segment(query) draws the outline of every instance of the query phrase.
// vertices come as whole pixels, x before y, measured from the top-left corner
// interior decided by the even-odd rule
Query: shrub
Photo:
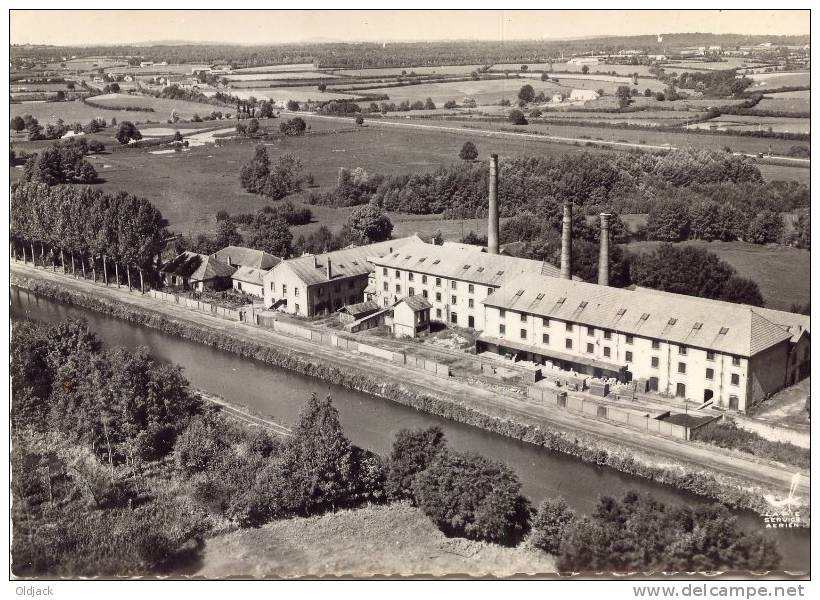
[[[574,512],[562,497],[552,499],[547,497],[539,506],[536,515],[533,520],[531,534],[529,540],[532,545],[552,555],[557,555],[559,551],[561,542],[568,528],[574,521],[576,517]]]
[[[443,432],[440,427],[435,426],[422,430],[401,429],[397,434],[388,463],[387,481],[385,487],[390,500],[413,499],[412,485],[416,476],[430,466],[433,461],[441,452],[446,451],[446,443]]]
[[[509,112],[508,118],[511,123],[515,125],[525,125],[529,123],[521,110],[515,109]]]

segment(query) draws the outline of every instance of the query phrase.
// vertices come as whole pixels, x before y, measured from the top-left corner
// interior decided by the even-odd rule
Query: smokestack
[[[498,237],[499,223],[498,200],[497,196],[498,182],[498,154],[490,154],[489,188],[488,242],[488,253],[493,254],[498,254],[499,250]]]
[[[561,278],[566,279],[571,279],[572,247],[572,203],[566,200],[563,205],[562,239],[561,254]]]
[[[601,213],[600,216],[601,221],[600,242],[599,267],[598,272],[598,285],[609,286],[609,220],[612,214],[606,213]]]
[[[330,280],[332,279],[332,273],[331,260],[329,256],[326,256],[326,271],[327,279]]]

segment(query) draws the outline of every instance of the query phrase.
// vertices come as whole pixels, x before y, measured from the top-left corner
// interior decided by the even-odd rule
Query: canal
[[[106,345],[131,348],[145,345],[156,358],[182,366],[186,377],[193,386],[254,410],[286,425],[294,423],[302,406],[310,394],[331,395],[346,433],[353,443],[382,454],[388,453],[396,433],[400,428],[438,425],[444,430],[450,448],[461,451],[472,451],[504,462],[514,469],[523,484],[523,491],[536,506],[544,497],[563,496],[577,512],[591,512],[600,494],[619,496],[630,489],[651,493],[663,502],[677,504],[703,503],[704,499],[660,484],[626,475],[467,425],[457,423],[382,399],[175,337],[147,328],[80,308],[68,306],[35,295],[25,290],[11,287],[11,319],[27,318],[49,323],[57,322],[67,317],[83,317]],[[767,530],[776,538],[783,557],[782,568],[786,570],[809,570],[809,529]],[[750,513],[736,512],[741,524],[749,530],[762,528],[762,518]]]

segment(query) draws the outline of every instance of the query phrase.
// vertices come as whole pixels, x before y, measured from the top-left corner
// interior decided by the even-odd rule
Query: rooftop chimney
[[[609,220],[612,214],[606,213],[601,213],[600,216],[601,221],[600,242],[599,267],[598,272],[598,285],[609,286]]]
[[[497,196],[498,182],[498,154],[490,154],[490,160],[489,183],[489,203],[488,226],[488,253],[493,254],[498,254],[499,250],[498,237],[499,223],[498,200]]]
[[[562,237],[561,256],[561,278],[566,279],[571,279],[572,249],[572,202],[566,201],[563,205]]]
[[[327,279],[330,280],[332,279],[332,273],[331,260],[329,256],[330,255],[326,256],[326,271]]]

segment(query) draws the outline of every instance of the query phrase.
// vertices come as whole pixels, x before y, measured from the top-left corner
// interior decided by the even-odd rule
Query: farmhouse
[[[264,274],[264,305],[301,316],[309,316],[336,311],[349,304],[357,304],[364,300],[364,292],[374,267],[368,260],[368,256],[379,256],[413,245],[425,245],[421,238],[413,236],[315,255],[307,255],[283,261]]]
[[[594,100],[598,98],[599,94],[595,90],[579,89],[573,89],[570,95],[570,100],[575,101],[583,101]]]
[[[182,253],[164,265],[160,270],[166,286],[179,287],[201,291],[205,289],[218,290],[224,290],[231,286],[231,277],[236,269],[210,256],[187,251]]]
[[[275,266],[283,260],[261,250],[231,245],[224,248],[211,255],[213,257],[231,266],[245,266],[263,270],[267,270]]]

